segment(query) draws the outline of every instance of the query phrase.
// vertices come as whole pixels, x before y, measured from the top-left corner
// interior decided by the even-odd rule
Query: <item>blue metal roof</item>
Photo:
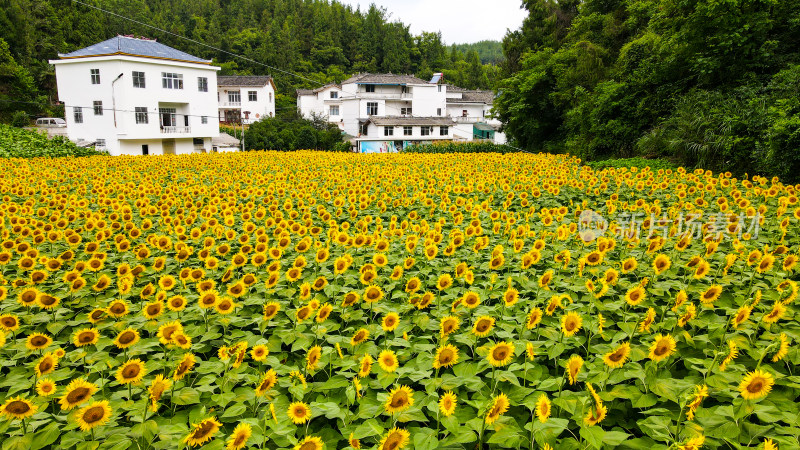
[[[66,59],[96,56],[115,55],[127,55],[163,59],[202,63],[206,64],[212,61],[202,59],[160,43],[154,40],[141,39],[125,36],[117,36],[105,41],[65,54],[59,54],[60,57]]]

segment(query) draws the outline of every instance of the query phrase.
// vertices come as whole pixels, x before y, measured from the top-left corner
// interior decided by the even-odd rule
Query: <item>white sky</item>
[[[362,12],[368,10],[370,4],[374,3],[379,7],[384,7],[389,15],[389,21],[400,21],[409,26],[412,34],[418,34],[423,31],[441,31],[443,39],[447,45],[452,44],[471,43],[483,40],[501,40],[508,29],[514,30],[519,28],[526,14],[525,10],[520,8],[521,0],[338,0],[342,3],[361,7]]]

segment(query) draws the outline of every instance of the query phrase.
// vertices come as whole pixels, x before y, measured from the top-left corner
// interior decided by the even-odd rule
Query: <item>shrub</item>
[[[430,144],[414,145],[410,145],[403,150],[404,153],[512,153],[520,151],[510,146],[485,141],[469,142],[457,142],[443,141]]]
[[[0,124],[0,157],[18,157],[23,158],[46,157],[78,157],[100,155],[107,154],[90,148],[83,148],[76,145],[64,137],[49,139],[46,135],[35,132],[12,127],[8,125]]]

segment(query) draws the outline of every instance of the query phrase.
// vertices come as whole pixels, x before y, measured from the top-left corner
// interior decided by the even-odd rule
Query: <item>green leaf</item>
[[[32,443],[30,447],[33,450],[43,448],[48,446],[57,440],[61,433],[59,423],[53,422],[35,433]]]
[[[33,440],[34,437],[33,434],[28,434],[21,436],[15,436],[4,440],[2,448],[4,450],[28,450],[32,448]]]
[[[236,403],[226,409],[224,413],[221,417],[224,418],[231,418],[239,416],[247,410],[247,408],[244,404],[240,403]]]
[[[354,437],[358,439],[362,439],[368,437],[380,435],[384,432],[384,428],[378,420],[374,419],[369,419],[357,427],[354,433]]]
[[[606,431],[602,439],[605,444],[612,446],[616,446],[627,440],[631,435],[625,432],[617,431],[611,430],[613,431]]]
[[[188,405],[195,404],[200,402],[200,397],[199,393],[195,389],[188,387],[184,387],[173,395],[172,402],[177,405]]]
[[[597,426],[593,426],[591,427],[582,427],[580,430],[580,436],[596,449],[601,449],[604,441],[604,437],[606,433],[601,427]]]
[[[438,445],[438,441],[435,430],[428,428],[423,428],[415,431],[413,438],[414,446],[412,448],[422,450],[435,450]]]

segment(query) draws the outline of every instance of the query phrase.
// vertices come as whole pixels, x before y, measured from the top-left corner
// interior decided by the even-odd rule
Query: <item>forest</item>
[[[359,9],[333,1],[319,0],[84,0],[81,1],[146,24],[141,25],[69,0],[2,0],[0,11],[0,121],[9,122],[15,111],[24,110],[28,115],[57,114],[58,110],[51,107],[56,91],[54,71],[47,60],[120,34],[150,37],[189,53],[212,60],[223,68],[220,74],[268,74],[274,77],[278,91],[276,106],[280,111],[291,113],[295,108],[295,89],[317,87],[324,83],[342,81],[357,72],[385,72],[414,74],[428,80],[434,72],[444,72],[446,81],[466,88],[493,88],[499,74],[496,64],[482,63],[476,47],[463,52],[443,41],[440,33],[424,32],[419,35],[412,35],[407,24],[388,20],[388,12],[373,5]],[[145,26],[150,25],[220,49],[225,52],[214,51],[202,45]],[[298,74],[300,78],[272,68]],[[235,58],[230,53],[248,58]]]
[[[588,160],[636,156],[664,158],[689,168],[699,167],[741,175],[750,174],[778,175],[785,181],[800,182],[800,10],[795,2],[768,0],[581,0],[524,0],[528,15],[520,29],[508,34],[502,42],[505,56],[495,109],[518,146],[529,150],[572,153]]]

